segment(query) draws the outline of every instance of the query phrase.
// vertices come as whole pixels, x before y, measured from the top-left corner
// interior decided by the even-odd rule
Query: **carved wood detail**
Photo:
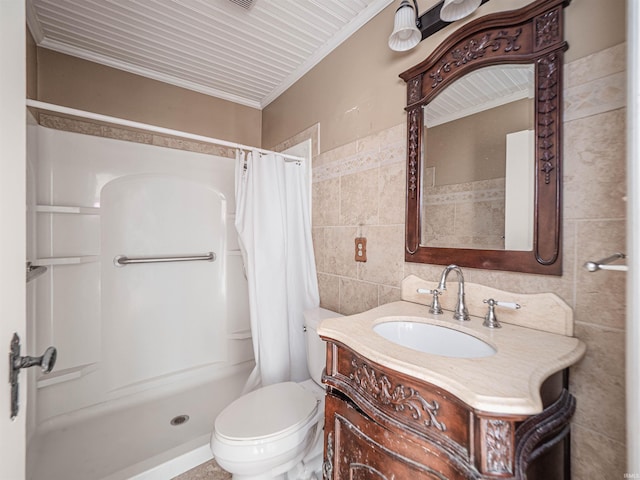
[[[407,100],[409,104],[415,102],[419,100],[421,96],[422,78],[421,76],[417,76],[408,82],[407,86],[408,88],[407,93],[408,97]]]
[[[440,66],[428,74],[432,81],[431,88],[437,87],[439,83],[444,80],[444,75],[450,73],[454,67],[459,67],[484,56],[487,51],[498,52],[501,48],[504,53],[517,52],[521,47],[517,43],[518,38],[522,32],[522,28],[515,28],[510,31],[506,30],[485,33],[480,39],[473,38],[466,41],[465,44],[452,50],[449,55],[442,60]]]
[[[419,159],[419,144],[418,139],[420,132],[420,125],[421,123],[419,117],[421,114],[421,109],[414,109],[409,112],[408,139],[408,191],[411,198],[415,198],[417,189],[417,167]]]
[[[567,385],[550,382],[543,396],[556,401],[534,416],[480,412],[461,402],[450,393],[429,383],[379,365],[339,344],[329,341],[327,347],[333,367],[322,377],[327,389],[325,405],[325,446],[322,479],[416,478],[433,480],[458,479],[488,480],[493,479],[530,480],[569,479],[567,463],[568,457],[563,453],[568,441],[569,422],[575,410],[575,399],[562,387]]]
[[[563,9],[570,0],[536,0],[523,8],[486,15],[470,22],[454,32],[423,61],[400,75],[407,83],[407,185],[405,235],[405,261],[441,265],[455,264],[465,267],[555,275],[562,275],[561,223],[562,199],[562,132],[562,58],[567,46],[563,39]],[[535,129],[535,160],[536,164],[533,248],[527,251],[432,247],[421,243],[421,225],[430,213],[423,211],[420,179],[421,174],[423,130],[422,108],[452,82],[470,72],[485,66],[496,65],[502,63],[534,64],[536,68]],[[421,89],[419,96],[416,92],[419,84]]]
[[[548,12],[536,18],[534,23],[535,27],[535,49],[538,50],[545,48],[560,41],[561,29],[561,18],[559,8]]]
[[[526,470],[533,461],[565,438],[570,432],[570,421],[576,409],[576,400],[565,388],[558,399],[541,413],[529,418],[518,427],[515,434],[517,448],[515,453],[516,465],[516,478],[526,478]]]
[[[329,394],[326,399],[327,417],[331,419],[329,424],[335,433],[333,479],[370,480],[376,479],[465,480],[480,480],[478,472],[461,458],[436,448],[427,447],[415,442],[415,438],[398,433],[392,433],[370,419],[359,410],[346,403],[342,398]]]
[[[351,364],[355,370],[350,376],[363,389],[382,404],[392,406],[396,412],[409,414],[415,420],[421,420],[425,426],[435,428],[443,432],[446,431],[446,425],[437,418],[440,406],[436,400],[429,402],[415,389],[400,384],[393,386],[387,376],[378,374],[364,362],[360,364],[354,359]],[[426,418],[422,419],[424,413],[426,413]]]
[[[561,162],[561,146],[560,137],[562,119],[561,114],[561,83],[562,52],[552,52],[536,60],[536,84],[537,92],[536,99],[537,103],[536,114],[536,159],[541,177],[536,182],[536,196],[540,205],[547,205],[546,209],[539,209],[536,216],[534,247],[536,261],[543,266],[555,264],[560,257],[561,215],[559,208],[551,208],[559,203],[562,175],[560,170]]]
[[[350,478],[354,479],[363,478],[372,479],[375,477],[384,480],[388,480],[387,476],[386,476],[372,466],[361,463],[354,462],[350,464]]]
[[[485,432],[486,456],[486,471],[493,474],[511,474],[513,470],[513,434],[511,422],[498,419],[483,419]]]
[[[555,171],[556,153],[556,123],[561,120],[558,117],[558,86],[560,65],[558,55],[554,53],[537,60],[538,88],[537,100],[538,104],[538,127],[536,131],[538,139],[538,153],[537,157],[540,171],[544,173],[544,183],[548,186],[551,182],[551,174]]]
[[[322,468],[323,480],[331,480],[333,477],[333,468],[334,448],[333,433],[334,432],[330,431],[327,436],[325,447],[326,452],[325,455],[325,460],[323,463]]]

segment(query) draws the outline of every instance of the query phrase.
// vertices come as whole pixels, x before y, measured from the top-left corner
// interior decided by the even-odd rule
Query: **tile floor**
[[[221,469],[213,459],[188,471],[172,479],[173,480],[231,480],[231,474]]]

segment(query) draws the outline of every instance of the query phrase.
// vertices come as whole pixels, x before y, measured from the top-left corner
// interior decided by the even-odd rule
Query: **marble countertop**
[[[574,337],[503,323],[502,328],[492,329],[482,326],[483,318],[472,316],[471,321],[463,322],[453,320],[451,311],[446,311],[441,315],[428,314],[429,306],[399,300],[359,314],[323,320],[318,329],[318,334],[326,340],[334,340],[345,345],[366,358],[381,365],[430,383],[448,391],[470,406],[481,411],[508,414],[528,415],[540,413],[543,407],[539,391],[542,384],[551,375],[577,362],[585,353],[585,344]],[[496,349],[497,353],[488,357],[470,359],[445,357],[421,352],[392,343],[373,331],[373,326],[398,316],[416,317],[410,320],[444,326],[470,334],[486,342]]]

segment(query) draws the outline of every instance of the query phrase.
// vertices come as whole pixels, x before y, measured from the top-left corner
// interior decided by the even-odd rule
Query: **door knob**
[[[17,333],[14,333],[10,346],[9,365],[10,372],[9,373],[11,388],[11,420],[16,417],[19,409],[18,394],[18,376],[21,369],[36,366],[40,366],[43,373],[47,373],[51,372],[54,366],[57,358],[57,350],[53,347],[48,347],[42,356],[36,357],[20,355],[21,348],[20,339]]]
[[[34,366],[40,366],[43,373],[50,373],[55,365],[57,355],[57,351],[55,347],[50,346],[45,351],[43,355],[38,357],[26,356],[18,356],[13,359],[14,363],[14,369],[28,368]]]

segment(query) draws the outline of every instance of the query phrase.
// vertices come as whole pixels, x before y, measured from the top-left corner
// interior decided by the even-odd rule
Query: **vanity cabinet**
[[[375,363],[335,340],[327,339],[327,365],[323,379],[327,386],[325,409],[325,459],[323,467],[323,478],[336,480],[417,479],[568,479],[568,441],[569,421],[575,409],[575,399],[564,389],[562,372],[551,377],[542,386],[544,410],[536,415],[513,415],[478,411],[439,387]]]

